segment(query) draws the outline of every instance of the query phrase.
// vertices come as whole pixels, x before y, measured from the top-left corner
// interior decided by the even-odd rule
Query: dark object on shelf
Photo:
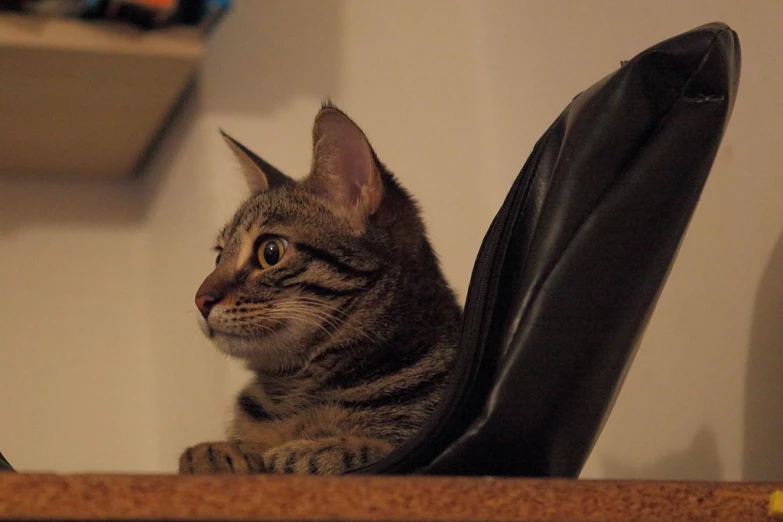
[[[4,11],[19,12],[24,10],[25,0],[0,0],[0,10]]]
[[[379,462],[356,471],[362,473],[410,473],[560,477],[578,476],[605,421],[671,267],[714,160],[736,99],[740,70],[740,49],[736,34],[724,24],[714,22],[652,46],[576,97],[539,140],[518,176],[485,237],[475,265],[467,297],[462,335],[452,383],[442,404],[418,436]]]
[[[108,0],[105,12],[105,17],[129,23],[143,29],[152,29],[170,24],[177,10],[177,0],[172,0],[157,2],[146,2],[142,0]]]
[[[232,0],[193,0],[189,1],[181,1],[179,5],[179,10],[176,16],[176,20],[181,24],[188,25],[199,26],[205,34],[210,33],[222,19],[225,14],[230,10],[232,4]]]
[[[66,17],[99,15],[108,0],[18,0],[12,1],[4,0],[0,0],[0,10],[22,12],[36,15]]]
[[[209,33],[231,7],[232,0],[0,0],[0,11],[11,11],[43,16],[80,18],[84,20],[92,20],[103,19],[124,22],[145,30],[151,30],[175,25],[198,26],[204,34]]]

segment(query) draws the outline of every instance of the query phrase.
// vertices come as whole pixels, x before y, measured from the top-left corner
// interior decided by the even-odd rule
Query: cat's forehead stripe
[[[253,248],[256,237],[256,229],[252,228],[251,230],[241,230],[238,237],[239,249],[236,259],[236,270],[239,271],[249,260],[254,253]]]

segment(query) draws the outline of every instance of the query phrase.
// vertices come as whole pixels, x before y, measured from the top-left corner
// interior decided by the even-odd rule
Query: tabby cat
[[[313,157],[310,175],[297,183],[224,134],[241,166],[252,194],[218,236],[216,267],[197,291],[196,304],[203,317],[202,329],[221,351],[244,360],[255,377],[237,396],[234,421],[227,441],[203,443],[189,448],[179,458],[180,473],[269,473],[336,474],[378,460],[416,432],[441,398],[454,359],[461,319],[460,308],[439,267],[415,202],[377,158],[363,131],[342,111],[326,102],[316,116],[313,131]]]

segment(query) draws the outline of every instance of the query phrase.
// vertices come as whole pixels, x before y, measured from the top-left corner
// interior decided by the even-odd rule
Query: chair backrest
[[[1,452],[0,455],[0,472],[5,471],[14,471],[12,467],[4,457]]]
[[[735,101],[740,70],[740,50],[736,34],[724,24],[714,23],[692,30],[647,49],[577,96],[539,140],[491,225],[478,254],[467,297],[461,342],[451,384],[444,401],[420,434],[381,461],[356,471],[363,473],[422,473],[463,475],[578,476],[605,421],[670,268],[714,160]]]

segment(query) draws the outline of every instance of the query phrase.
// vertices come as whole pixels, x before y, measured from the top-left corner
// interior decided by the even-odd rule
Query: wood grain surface
[[[463,520],[551,522],[624,521],[709,521],[722,522],[769,521],[767,510],[769,495],[783,484],[741,483],[533,480],[488,478],[394,477],[365,477],[195,476],[186,477],[147,475],[47,475],[0,473],[0,520],[279,520],[430,521]]]

